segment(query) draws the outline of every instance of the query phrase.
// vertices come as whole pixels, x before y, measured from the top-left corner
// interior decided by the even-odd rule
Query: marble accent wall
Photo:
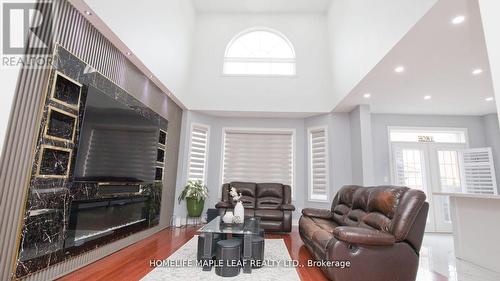
[[[106,200],[118,195],[102,194],[98,192],[98,183],[73,183],[73,175],[77,154],[81,123],[85,106],[87,87],[92,86],[119,102],[130,107],[137,113],[155,123],[163,132],[159,139],[166,136],[168,121],[143,104],[103,75],[62,47],[56,46],[53,63],[46,91],[44,104],[40,119],[37,145],[33,153],[34,157],[29,183],[21,235],[15,273],[16,277],[22,277],[90,250],[142,230],[155,226],[159,223],[161,201],[162,181],[165,160],[156,164],[160,174],[155,182],[141,184],[141,192],[133,195],[146,199],[146,219],[143,223],[117,229],[114,233],[87,245],[69,247],[65,241],[68,237],[72,202],[79,201]],[[158,143],[158,149],[165,152],[165,144]]]

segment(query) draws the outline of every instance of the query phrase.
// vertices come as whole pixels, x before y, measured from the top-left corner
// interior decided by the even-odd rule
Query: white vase
[[[238,201],[235,206],[234,211],[234,217],[233,221],[236,223],[243,223],[244,221],[244,209],[243,205],[241,201]]]
[[[224,223],[228,223],[228,224],[233,222],[234,217],[233,212],[229,211],[227,211],[223,217],[222,218],[222,219]]]

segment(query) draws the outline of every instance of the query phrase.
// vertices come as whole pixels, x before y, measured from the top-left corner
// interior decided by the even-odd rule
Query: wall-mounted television
[[[94,87],[88,87],[86,101],[78,144],[74,174],[74,181],[97,182],[153,182],[155,177],[157,154],[157,147],[159,132],[159,124],[141,115],[133,109],[118,100],[108,96]]]

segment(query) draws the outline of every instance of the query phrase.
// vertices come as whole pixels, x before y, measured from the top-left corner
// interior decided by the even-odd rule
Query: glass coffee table
[[[263,235],[263,232],[260,227],[260,218],[255,217],[245,218],[244,223],[240,225],[227,226],[221,223],[221,217],[217,215],[217,217],[199,229],[197,234],[203,234],[204,238],[203,249],[200,257],[204,260],[211,260],[212,258],[214,234],[220,234],[224,240],[228,234],[232,235],[243,236],[243,256],[242,260],[243,268],[243,273],[251,273],[252,267],[251,268],[252,250],[252,241],[253,237]],[[210,271],[212,266],[210,263],[203,263],[203,271]]]

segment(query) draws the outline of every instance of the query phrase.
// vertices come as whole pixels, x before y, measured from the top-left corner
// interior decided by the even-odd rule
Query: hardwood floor
[[[173,253],[194,236],[198,227],[188,227],[184,228],[168,228],[157,233],[143,240],[82,268],[59,279],[60,281],[89,280],[119,280],[123,281],[134,280],[139,280],[153,269],[149,264],[149,260],[161,259],[165,259]],[[297,260],[302,264],[306,265],[308,260],[313,258],[304,246],[298,233],[297,227],[295,227],[290,234],[266,234],[266,238],[271,239],[283,239],[293,260]],[[309,267],[305,266],[297,268],[300,278],[305,281],[326,281],[328,280],[319,268]],[[436,273],[430,272],[431,279],[427,281],[449,281],[446,277]]]

